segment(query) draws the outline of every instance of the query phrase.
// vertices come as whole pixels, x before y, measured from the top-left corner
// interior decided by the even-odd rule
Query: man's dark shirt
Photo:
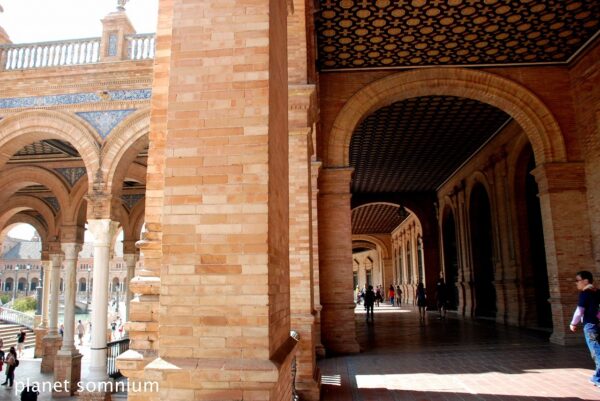
[[[597,317],[598,312],[598,308],[600,301],[600,291],[588,289],[580,293],[578,302],[578,306],[584,308],[583,323],[584,324],[590,323],[594,324],[598,324],[599,321]]]

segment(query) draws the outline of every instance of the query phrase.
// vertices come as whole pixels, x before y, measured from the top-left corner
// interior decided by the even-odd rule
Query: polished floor
[[[322,384],[322,401],[431,401],[478,400],[503,401],[600,400],[600,388],[594,387],[588,380],[592,373],[593,364],[582,337],[581,345],[565,347],[551,344],[546,340],[547,335],[489,323],[459,320],[450,315],[444,320],[439,320],[436,312],[429,312],[425,325],[419,323],[418,314],[413,307],[398,308],[384,305],[375,308],[374,324],[365,324],[364,308],[358,307],[355,314],[358,339],[362,352],[357,355],[327,358],[319,361]]]

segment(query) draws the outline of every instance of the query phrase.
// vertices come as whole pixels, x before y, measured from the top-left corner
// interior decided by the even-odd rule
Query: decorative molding
[[[55,168],[54,170],[60,174],[61,176],[65,178],[72,188],[76,182],[83,176],[86,174],[86,169],[83,167],[74,167],[72,168]]]
[[[92,111],[88,112],[76,112],[77,115],[86,120],[89,124],[93,126],[100,136],[104,139],[109,135],[113,128],[129,115],[137,110],[135,109],[126,109],[124,110]]]
[[[43,199],[46,203],[50,205],[55,212],[59,212],[60,210],[60,205],[57,198],[55,197],[44,197]]]
[[[6,98],[0,99],[0,109],[21,108],[30,108],[50,106],[89,103],[95,103],[105,101],[130,101],[149,100],[151,96],[151,89],[135,89],[131,90],[122,90],[67,94],[41,96],[17,98]]]
[[[130,210],[142,199],[144,198],[144,194],[131,194],[127,195],[122,195],[121,199],[125,206]]]
[[[117,34],[115,33],[110,33],[109,37],[108,50],[108,56],[116,56],[117,54]]]

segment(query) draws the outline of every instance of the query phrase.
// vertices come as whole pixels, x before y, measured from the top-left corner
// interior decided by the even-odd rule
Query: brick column
[[[321,340],[321,314],[322,308],[320,298],[320,262],[318,240],[318,178],[321,168],[321,162],[312,160],[311,163],[311,201],[312,239],[311,243],[312,247],[313,288],[313,296],[314,298],[313,305],[315,313],[315,327],[314,331],[315,351],[318,356],[325,356],[325,349]]]
[[[580,342],[580,334],[570,332],[568,327],[577,301],[577,293],[574,283],[576,272],[582,270],[590,270],[595,276],[599,273],[594,264],[592,251],[590,222],[587,205],[584,167],[583,163],[547,163],[537,167],[532,172],[538,184],[543,225],[553,322],[553,333],[550,339],[553,343],[564,344]]]
[[[52,253],[49,255],[50,259],[49,270],[46,274],[46,283],[43,285],[50,287],[49,316],[48,331],[42,342],[43,346],[41,368],[41,373],[49,373],[54,371],[55,357],[62,344],[62,338],[58,332],[58,311],[61,261],[62,255],[58,253]]]
[[[100,47],[100,61],[106,62],[115,61],[119,61],[127,59],[128,55],[128,41],[124,38],[128,35],[137,33],[123,9],[109,14],[102,20],[103,30]]]
[[[320,395],[318,369],[316,365],[316,360],[314,336],[315,326],[315,313],[313,305],[312,229],[311,211],[311,165],[312,143],[311,139],[312,129],[306,126],[306,111],[310,106],[310,99],[315,87],[311,85],[299,86],[290,87],[290,123],[296,120],[292,118],[295,110],[299,117],[298,128],[290,127],[289,140],[290,235],[289,247],[290,251],[290,294],[291,328],[299,333],[300,339],[297,361],[296,388],[304,400],[318,400]]]
[[[153,89],[168,90],[167,101],[163,108],[153,108],[152,113],[166,119],[162,220],[162,241],[159,327],[160,339],[159,358],[145,366],[145,377],[159,382],[161,393],[147,394],[145,399],[192,400],[240,399],[285,400],[291,399],[291,366],[296,344],[290,337],[289,284],[289,233],[286,28],[285,2],[234,0],[226,3],[216,0],[188,2],[183,0],[165,1],[161,2],[161,12],[172,6],[172,28],[160,33],[171,37],[171,45],[166,49],[159,46],[159,52],[170,53],[168,82],[154,83]]]
[[[75,313],[75,296],[77,287],[76,278],[76,268],[78,255],[81,250],[81,244],[77,243],[64,243],[61,245],[64,253],[64,268],[65,272],[64,281],[64,332],[62,345],[56,356],[54,370],[54,382],[66,383],[64,387],[53,389],[53,397],[60,397],[73,396],[77,388],[77,384],[80,380],[81,376],[81,360],[82,356],[76,348],[74,343]]]
[[[319,179],[319,197],[318,201],[319,213],[320,292],[322,308],[322,337],[323,343],[327,350],[336,353],[354,353],[359,352],[359,346],[356,340],[356,333],[354,313],[355,306],[353,298],[352,247],[351,231],[350,184],[352,168],[322,169]]]

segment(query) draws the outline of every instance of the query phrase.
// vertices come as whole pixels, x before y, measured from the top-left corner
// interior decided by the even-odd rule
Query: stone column
[[[49,321],[50,283],[50,273],[52,264],[51,260],[43,260],[42,263],[43,267],[44,277],[42,291],[42,327],[48,328]]]
[[[108,308],[108,292],[109,272],[110,250],[112,240],[119,223],[106,219],[88,219],[88,228],[94,238],[94,261],[93,276],[94,288],[92,292],[92,327],[90,353],[90,363],[89,367],[90,375],[89,380],[99,382],[105,381],[108,379],[106,371],[107,357],[107,352],[106,348],[107,338],[106,334],[108,326],[107,320]]]
[[[67,384],[63,388],[57,389],[61,391],[53,391],[53,396],[58,397],[72,396],[76,390],[81,377],[81,360],[82,356],[75,346],[74,341],[75,316],[76,277],[76,268],[78,255],[81,250],[81,244],[77,243],[64,243],[61,245],[64,255],[64,267],[65,271],[64,280],[64,332],[62,345],[56,356],[54,374],[54,382],[59,382]]]
[[[62,255],[58,253],[52,253],[48,256],[50,257],[49,270],[45,276],[46,283],[43,286],[50,288],[48,331],[43,340],[43,347],[41,369],[41,373],[49,373],[54,371],[55,357],[62,344],[62,338],[58,332],[58,320],[59,294],[61,261]]]
[[[562,344],[579,343],[581,334],[570,332],[568,327],[577,302],[577,293],[575,289],[574,279],[577,271],[589,269],[595,276],[599,273],[594,264],[586,192],[584,167],[583,163],[547,163],[537,167],[532,172],[538,184],[543,225],[553,322],[554,327],[551,342]]]
[[[135,266],[139,256],[135,253],[126,253],[123,255],[123,259],[126,265],[127,273],[125,281],[127,283],[126,300],[126,310],[125,321],[130,321],[130,305],[133,298],[133,292],[130,285],[131,281],[135,275]]]
[[[321,313],[322,323],[322,338],[324,346],[330,351],[336,353],[354,353],[359,352],[359,346],[356,340],[356,333],[354,313],[355,305],[353,300],[352,251],[351,227],[350,182],[353,170],[349,168],[327,168],[322,170],[319,179],[319,236],[321,301],[323,308]]]
[[[388,292],[390,284],[394,284],[394,271],[393,260],[389,254],[389,257],[385,259],[382,258],[380,259],[382,267],[382,284],[384,288],[386,293],[386,297],[388,296],[387,292]]]
[[[40,325],[34,329],[36,338],[36,341],[34,353],[34,358],[41,358],[44,354],[44,345],[43,340],[48,332],[48,306],[49,284],[49,274],[51,262],[48,258],[48,254],[42,251],[42,258],[41,262],[43,275],[43,282],[40,279],[42,295],[42,300],[40,308],[41,314],[41,318]]]

